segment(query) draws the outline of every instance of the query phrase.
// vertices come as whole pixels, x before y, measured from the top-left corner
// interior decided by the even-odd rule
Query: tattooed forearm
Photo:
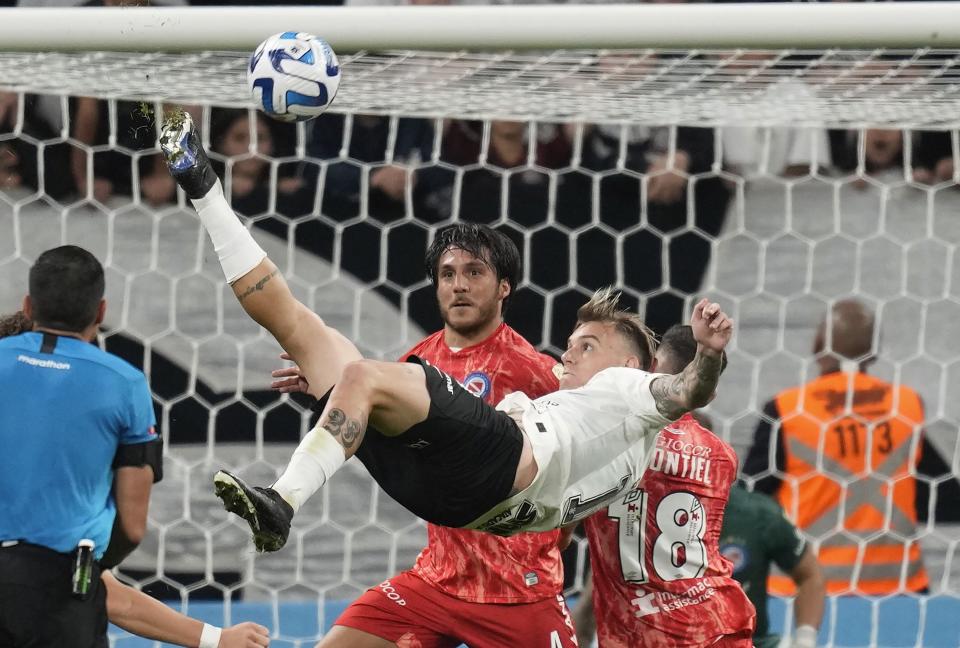
[[[256,292],[262,291],[264,287],[272,278],[278,274],[279,270],[275,268],[272,272],[257,281],[254,285],[250,286],[240,294],[237,295],[238,301],[242,303],[249,296]]]
[[[320,425],[337,439],[340,444],[346,449],[351,449],[361,436],[364,426],[359,420],[348,418],[342,410],[338,408],[333,408],[325,415],[326,421]]]
[[[687,370],[692,367],[695,375],[694,380],[690,381],[692,387],[689,396],[693,409],[708,404],[716,389],[719,378],[722,359],[720,355],[708,355],[698,352]]]
[[[674,375],[664,376],[656,378],[651,385],[651,392],[654,397],[658,410],[666,419],[675,420],[687,411],[678,402],[678,396],[683,393],[684,383],[684,373]]]
[[[655,379],[651,385],[651,392],[654,397],[659,412],[666,418],[676,419],[686,412],[707,405],[716,388],[720,373],[721,357],[698,352],[693,361],[680,373]]]

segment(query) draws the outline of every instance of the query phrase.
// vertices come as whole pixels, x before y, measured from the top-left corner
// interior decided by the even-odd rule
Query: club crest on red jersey
[[[468,392],[480,398],[484,398],[489,394],[491,387],[491,380],[489,376],[483,372],[479,371],[475,371],[466,376],[462,384]]]

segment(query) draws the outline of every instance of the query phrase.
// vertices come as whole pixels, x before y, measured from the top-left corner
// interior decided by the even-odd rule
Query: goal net
[[[954,558],[960,529],[955,480],[960,473],[958,433],[960,282],[960,140],[959,49],[926,49],[592,50],[494,53],[387,51],[341,55],[344,82],[330,113],[297,127],[271,123],[247,106],[243,53],[0,53],[0,312],[18,309],[30,264],[43,249],[68,242],[89,248],[106,264],[108,309],[102,343],[148,373],[165,442],[165,478],[153,491],[148,537],[121,569],[124,579],[218,625],[251,619],[270,626],[281,645],[313,645],[345,605],[369,587],[410,566],[426,539],[424,525],[379,491],[361,466],[352,461],[298,513],[289,547],[276,554],[255,555],[245,526],[225,514],[212,494],[211,475],[223,466],[258,484],[274,480],[310,421],[302,400],[269,392],[270,370],[281,366],[279,346],[245,316],[226,286],[203,231],[158,161],[156,114],[173,103],[194,111],[231,201],[301,298],[372,357],[393,358],[442,324],[420,259],[438,229],[454,221],[487,222],[512,237],[524,255],[523,279],[507,320],[538,348],[559,355],[579,305],[594,289],[613,283],[659,332],[688,315],[695,298],[708,294],[729,309],[739,326],[717,400],[707,409],[715,430],[744,456],[766,400],[817,375],[812,349],[815,328],[833,302],[853,296],[877,313],[879,358],[871,373],[918,390],[926,409],[925,433],[942,463],[940,473],[917,476],[924,490],[917,535],[931,582],[928,595],[830,597],[820,641],[831,646],[957,646],[960,568]],[[583,585],[586,547],[581,541],[566,561],[569,594]],[[774,602],[773,627],[791,628],[790,602]],[[886,477],[830,473],[841,484]],[[116,646],[141,645],[127,635],[115,634]],[[812,541],[844,532],[839,522]]]

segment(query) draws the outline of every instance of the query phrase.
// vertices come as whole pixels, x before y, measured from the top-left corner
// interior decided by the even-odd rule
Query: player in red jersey
[[[729,491],[737,475],[737,457],[730,445],[699,424],[689,412],[661,431],[650,464],[639,483],[614,503],[585,520],[593,572],[593,605],[600,648],[673,648],[682,647],[751,648],[756,611],[732,575],[732,563],[719,553],[719,538]],[[672,373],[689,364],[698,349],[690,327],[676,325],[666,332],[654,358],[654,371]]]
[[[567,647],[576,645],[573,628],[562,593],[563,573],[558,541],[559,530],[507,537],[428,524],[428,543],[413,568],[369,589],[339,617],[330,633],[318,644],[323,648],[389,648],[427,648],[468,644],[473,648],[519,646]],[[505,236],[483,225],[459,224],[440,231],[424,259],[427,273],[435,285],[444,328],[421,341],[403,356],[417,355],[454,377],[470,392],[494,405],[515,390],[536,397],[558,390],[557,361],[539,352],[502,320],[520,272],[520,257],[515,245]],[[290,391],[304,388],[297,368],[275,371],[275,388]],[[377,442],[373,435],[366,436],[364,444]]]

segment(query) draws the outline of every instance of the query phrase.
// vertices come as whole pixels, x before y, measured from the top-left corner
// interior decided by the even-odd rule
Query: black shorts
[[[356,455],[385,492],[418,517],[434,524],[457,528],[465,526],[508,497],[512,489],[523,446],[522,432],[510,417],[467,391],[452,377],[413,355],[409,360],[423,367],[431,403],[427,419],[398,436],[388,438],[369,425]],[[322,409],[326,396],[317,406]]]
[[[95,566],[91,583],[92,592],[88,600],[80,601],[71,595],[72,556],[34,545],[20,544],[12,547],[0,548],[0,646],[11,648],[26,646],[33,648],[95,648],[107,644],[106,589],[101,580],[100,568]]]

